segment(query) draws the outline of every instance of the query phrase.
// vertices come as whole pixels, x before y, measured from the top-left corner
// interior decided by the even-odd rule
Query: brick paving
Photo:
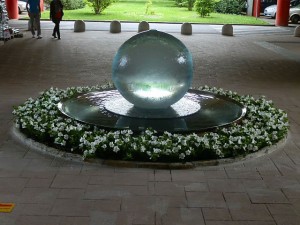
[[[28,98],[38,96],[40,92],[51,87],[65,88],[69,86],[92,85],[110,80],[112,59],[119,46],[137,32],[130,31],[112,35],[107,31],[87,31],[83,33],[75,33],[71,30],[62,30],[62,41],[51,39],[51,30],[47,29],[42,30],[43,40],[32,39],[29,32],[25,32],[23,38],[11,40],[0,48],[0,202],[12,202],[17,204],[11,213],[0,213],[0,225],[171,225],[300,225],[300,215],[300,65],[300,39],[292,36],[292,28],[281,28],[275,27],[257,28],[249,26],[234,27],[235,37],[226,37],[219,34],[219,27],[206,25],[204,29],[213,31],[184,36],[177,32],[171,33],[184,42],[190,50],[194,59],[195,70],[193,86],[206,85],[221,87],[233,90],[243,94],[264,95],[288,113],[291,125],[290,132],[286,144],[281,148],[270,154],[254,159],[217,166],[198,167],[194,169],[180,170],[132,169],[66,161],[55,157],[42,155],[14,140],[10,132],[13,120],[12,107],[22,103]]]

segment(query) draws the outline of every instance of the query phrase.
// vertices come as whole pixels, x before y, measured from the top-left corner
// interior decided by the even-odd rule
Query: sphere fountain
[[[112,79],[116,89],[112,89],[100,91],[96,91],[80,94],[72,98],[62,100],[58,106],[61,112],[72,118],[85,123],[96,125],[100,127],[111,129],[130,129],[134,131],[141,131],[148,128],[152,128],[160,132],[166,131],[173,132],[189,132],[204,131],[218,127],[228,125],[239,120],[245,115],[246,111],[244,106],[230,98],[208,92],[190,89],[193,77],[193,64],[192,55],[183,43],[172,35],[162,32],[154,30],[149,30],[138,34],[126,41],[119,49],[113,60],[112,73]]]

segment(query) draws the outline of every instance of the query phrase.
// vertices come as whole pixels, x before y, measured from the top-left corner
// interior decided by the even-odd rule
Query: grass
[[[77,19],[88,21],[110,21],[114,20],[139,22],[144,20],[148,22],[183,22],[198,23],[221,24],[247,24],[264,25],[268,23],[254,17],[239,15],[212,13],[208,17],[202,18],[194,11],[188,11],[185,7],[180,8],[175,6],[174,0],[153,0],[151,6],[146,14],[146,6],[147,0],[119,0],[112,4],[99,15],[94,14],[93,8],[86,6],[85,8],[76,10],[64,10],[65,14],[63,19],[66,20],[79,20]],[[45,11],[42,15],[42,19],[49,19],[49,11]]]

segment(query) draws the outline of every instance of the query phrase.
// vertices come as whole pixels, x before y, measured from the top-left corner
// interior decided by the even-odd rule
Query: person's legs
[[[40,15],[38,12],[37,14],[33,14],[35,15],[35,19],[37,32],[38,37],[42,36],[41,35],[40,19]]]
[[[52,35],[55,39],[56,37],[56,23],[55,26],[54,26]]]
[[[52,37],[53,36],[55,38],[57,38],[56,34],[57,32],[57,24],[55,20],[53,20],[53,22],[55,25],[53,29]]]
[[[56,25],[57,27],[57,34],[59,40],[60,38],[60,21],[57,21]]]
[[[34,24],[35,20],[34,14],[30,13],[30,25],[31,31],[33,38],[35,35],[35,22]]]

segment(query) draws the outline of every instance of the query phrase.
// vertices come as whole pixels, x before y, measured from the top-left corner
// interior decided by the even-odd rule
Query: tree
[[[196,0],[175,0],[175,4],[180,7],[187,7],[189,11],[192,11],[195,1]]]
[[[99,14],[110,5],[112,1],[110,0],[87,0],[89,5],[93,7],[94,9],[95,14]]]
[[[195,5],[194,3],[194,7],[197,13],[202,17],[209,16],[210,13],[214,11],[214,4],[215,4],[214,0],[196,0]]]
[[[244,10],[242,9],[246,9],[246,1],[244,0],[219,0],[221,1],[217,2],[215,8],[216,12],[220,13],[229,14],[242,14],[240,13]]]

